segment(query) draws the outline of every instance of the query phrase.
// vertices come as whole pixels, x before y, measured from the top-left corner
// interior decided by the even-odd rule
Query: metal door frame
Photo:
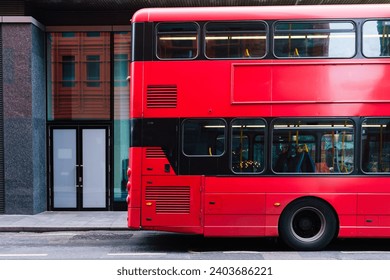
[[[68,124],[70,125],[49,125],[48,128],[48,209],[55,211],[96,211],[109,210],[111,198],[111,170],[110,166],[111,162],[111,156],[110,125],[92,125],[84,124],[74,125]],[[76,129],[76,165],[78,169],[75,176],[79,176],[81,171],[80,166],[82,163],[83,149],[82,151],[83,137],[82,133],[84,129],[104,129],[105,131],[106,148],[105,152],[106,158],[106,176],[105,180],[106,182],[105,207],[99,208],[83,208],[83,189],[79,186],[76,191],[76,208],[64,208],[54,207],[54,186],[53,153],[53,129]]]

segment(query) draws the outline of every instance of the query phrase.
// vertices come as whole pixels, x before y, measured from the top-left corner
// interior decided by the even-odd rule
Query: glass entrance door
[[[51,183],[51,205],[54,210],[59,209],[79,210],[94,209],[106,209],[108,199],[107,195],[108,185],[107,150],[108,152],[107,139],[108,127],[54,127],[50,129],[51,141]]]
[[[79,187],[82,191],[82,204],[83,208],[106,208],[106,184],[107,180],[106,171],[106,129],[82,129],[82,161],[79,170]]]

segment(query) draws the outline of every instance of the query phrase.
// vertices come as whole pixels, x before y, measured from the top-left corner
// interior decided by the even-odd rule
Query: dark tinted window
[[[190,156],[219,156],[223,154],[225,150],[226,129],[226,125],[224,121],[219,119],[188,119],[183,122],[183,154]]]
[[[259,173],[263,171],[265,166],[265,128],[266,126],[264,120],[260,119],[237,119],[232,122],[231,129],[232,133],[231,162],[231,168],[234,173]]]
[[[390,118],[374,118],[372,119],[366,119],[362,124],[362,168],[364,172],[379,173],[390,172]]]
[[[162,23],[157,25],[157,56],[161,59],[192,59],[196,57],[198,53],[199,29],[197,24],[193,23]]]
[[[246,58],[260,58],[266,55],[266,48],[267,28],[264,22],[209,22],[206,26],[205,54],[209,58],[237,58],[241,59]]]

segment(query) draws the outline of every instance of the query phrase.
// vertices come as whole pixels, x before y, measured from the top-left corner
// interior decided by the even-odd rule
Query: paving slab
[[[21,231],[33,231],[37,232],[42,231],[62,231],[85,230],[127,230],[127,211],[77,211],[73,212],[67,211],[47,211],[33,215],[0,215],[0,231],[12,231],[16,232]]]

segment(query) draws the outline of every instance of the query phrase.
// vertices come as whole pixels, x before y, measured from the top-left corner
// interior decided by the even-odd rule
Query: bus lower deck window
[[[367,173],[386,173],[390,172],[390,119],[386,118],[372,118],[364,120],[362,124],[362,170]]]
[[[226,125],[224,121],[219,119],[188,119],[183,122],[183,153],[188,156],[221,156],[225,151],[226,131]]]
[[[290,120],[281,120],[274,121],[273,131],[272,156],[272,168],[275,173],[331,173],[350,174],[354,169],[354,127],[352,121],[348,120],[298,120],[294,119]]]

